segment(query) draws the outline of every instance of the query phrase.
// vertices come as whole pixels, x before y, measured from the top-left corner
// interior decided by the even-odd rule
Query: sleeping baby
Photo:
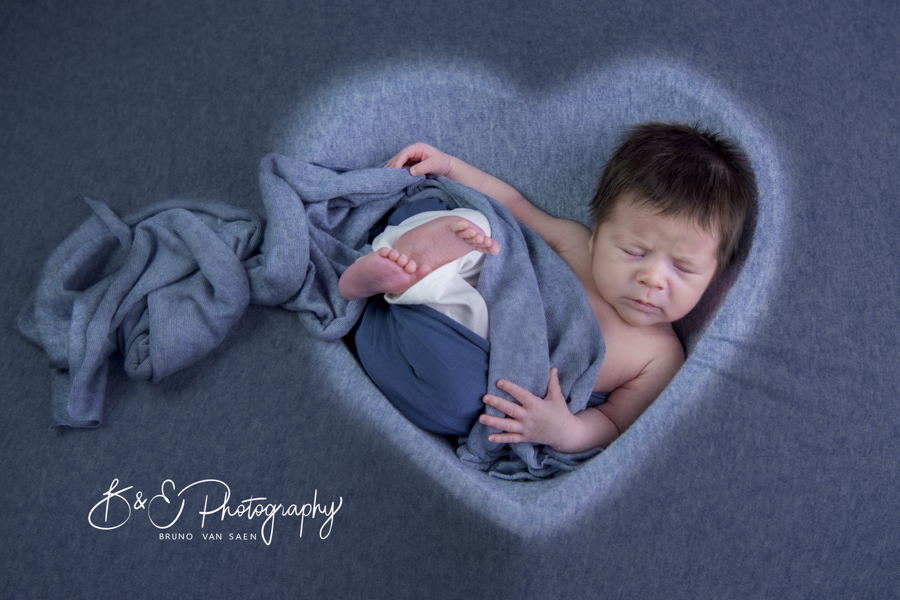
[[[500,379],[496,385],[516,402],[485,393],[481,400],[506,416],[477,415],[482,424],[498,430],[487,438],[497,444],[523,442],[541,443],[566,454],[607,446],[625,431],[667,386],[686,359],[683,348],[671,324],[691,312],[713,280],[734,260],[744,226],[756,199],[755,178],[745,154],[732,142],[715,132],[678,124],[647,123],[630,129],[603,170],[596,193],[590,202],[593,230],[577,222],[551,216],[534,206],[510,185],[458,159],[420,142],[404,149],[388,162],[387,167],[409,168],[412,175],[439,174],[476,189],[502,203],[518,221],[532,229],[563,259],[581,283],[603,335],[606,351],[594,388],[593,401],[582,411],[572,414],[562,393],[556,368],[551,367],[544,399],[509,381]],[[373,251],[352,264],[341,276],[338,289],[348,301],[382,295],[386,302],[401,305],[426,305],[487,341],[489,333],[488,308],[475,287],[485,257],[503,251],[490,236],[490,225],[482,213],[468,209],[447,210],[439,202],[417,208],[414,203],[403,207],[405,218],[386,228],[373,242]]]

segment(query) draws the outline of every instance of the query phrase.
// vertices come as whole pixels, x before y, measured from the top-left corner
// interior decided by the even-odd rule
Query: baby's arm
[[[489,435],[489,441],[499,443],[531,442],[548,445],[558,451],[568,453],[579,453],[599,447],[607,447],[643,413],[669,383],[683,363],[684,357],[679,344],[677,351],[673,346],[650,361],[638,376],[611,392],[605,403],[574,414],[570,413],[560,389],[556,368],[551,369],[546,397],[542,399],[522,388],[505,380],[499,380],[497,386],[517,400],[518,404],[487,393],[483,401],[504,413],[506,418],[482,414],[479,422],[504,432]]]
[[[533,230],[558,252],[562,246],[571,241],[571,228],[577,224],[571,221],[554,217],[537,208],[513,187],[499,179],[455,157],[451,156],[424,143],[418,143],[405,148],[388,162],[386,167],[401,168],[409,165],[411,175],[433,174],[446,176],[461,184],[474,188],[502,203],[513,215],[519,221]]]

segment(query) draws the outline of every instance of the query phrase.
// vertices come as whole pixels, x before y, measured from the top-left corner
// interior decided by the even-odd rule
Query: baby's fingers
[[[523,426],[520,422],[512,418],[503,418],[482,414],[479,418],[480,422],[485,425],[501,431],[503,433],[490,433],[487,439],[491,442],[500,444],[507,443],[516,443],[526,441],[524,435],[522,434]],[[485,401],[488,402],[488,397],[485,397]]]
[[[442,166],[442,161],[439,157],[435,157],[426,157],[410,167],[410,174],[414,176],[423,175],[430,173],[433,173],[439,175],[446,175],[446,169]]]
[[[414,163],[423,159],[424,149],[421,144],[414,144],[401,150],[399,153],[389,160],[385,166],[388,167],[400,169],[404,167],[409,163]]]
[[[512,418],[504,418],[483,414],[479,418],[480,422],[485,425],[499,430],[511,433],[521,433],[523,428],[521,423]]]
[[[513,419],[520,419],[524,417],[524,411],[523,407],[519,405],[499,397],[490,394],[486,394],[483,399],[484,403],[492,406]],[[491,419],[496,419],[498,418],[485,415],[483,415]],[[505,419],[497,419],[501,421]]]
[[[416,175],[433,172],[438,172],[438,174],[446,174],[440,171],[439,167],[440,159],[443,153],[426,144],[419,142],[403,149],[386,164],[385,166],[400,169],[412,165],[411,174]]]
[[[547,398],[563,397],[558,375],[558,369],[554,367],[555,368],[551,368],[548,381]]]
[[[514,433],[502,433],[498,434],[491,434],[488,436],[488,440],[493,443],[504,444],[512,444],[527,441],[523,435]]]
[[[504,391],[515,399],[521,404],[525,406],[534,401],[540,399],[524,388],[506,380],[501,379],[497,383],[497,387]]]
[[[385,167],[390,168],[402,169],[406,164],[409,159],[410,152],[410,148],[406,148],[389,160],[385,166]]]

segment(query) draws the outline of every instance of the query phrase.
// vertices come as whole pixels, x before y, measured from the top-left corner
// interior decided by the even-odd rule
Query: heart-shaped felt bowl
[[[685,66],[652,59],[620,63],[550,89],[517,89],[498,74],[453,64],[381,65],[339,75],[273,129],[274,150],[301,160],[353,169],[380,165],[410,142],[425,141],[511,183],[533,202],[553,214],[588,223],[587,204],[605,161],[626,125],[649,121],[698,123],[720,130],[740,143],[753,163],[760,191],[758,210],[745,232],[738,263],[711,288],[694,312],[676,326],[688,350],[688,362],[648,411],[608,449],[570,473],[546,481],[522,483],[496,479],[466,467],[456,458],[453,441],[426,433],[406,421],[370,383],[361,369],[334,377],[335,402],[345,403],[450,493],[507,530],[526,537],[560,529],[628,490],[629,478],[665,449],[673,431],[709,403],[722,401],[705,384],[709,364],[724,364],[734,359],[734,341],[753,335],[757,321],[766,313],[768,292],[773,286],[784,233],[785,193],[776,155],[758,120],[710,79]],[[316,351],[322,366],[347,363],[344,345],[334,343]]]

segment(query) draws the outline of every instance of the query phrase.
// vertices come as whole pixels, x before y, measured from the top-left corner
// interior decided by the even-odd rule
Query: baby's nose
[[[665,279],[660,269],[656,268],[645,268],[638,274],[638,281],[642,284],[652,289],[656,289],[660,290],[664,289],[664,283]]]

